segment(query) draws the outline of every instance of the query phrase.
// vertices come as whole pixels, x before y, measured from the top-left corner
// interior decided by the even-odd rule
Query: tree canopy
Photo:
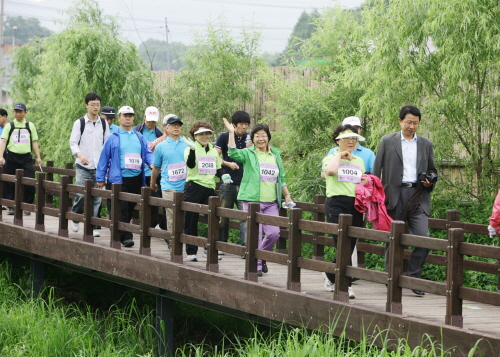
[[[12,36],[14,33],[13,27],[16,26],[15,35],[15,45],[23,45],[29,42],[33,38],[44,38],[50,36],[53,32],[45,27],[41,26],[39,19],[33,18],[26,18],[19,16],[7,16],[4,25],[4,44],[12,44]]]
[[[13,97],[15,102],[25,102],[29,112],[27,119],[36,123],[39,132],[41,153],[44,160],[55,160],[58,166],[72,160],[68,142],[73,122],[86,113],[84,98],[88,92],[96,92],[102,96],[102,105],[110,105],[116,108],[125,105],[131,105],[139,113],[149,105],[154,105],[158,97],[155,90],[154,72],[149,71],[138,55],[135,45],[125,40],[119,35],[115,21],[108,17],[103,17],[96,1],[88,0],[76,4],[69,12],[71,19],[69,27],[63,31],[44,40],[39,55],[37,46],[25,45],[17,50],[14,59],[18,72],[13,78]],[[141,120],[143,116],[139,115],[137,121]]]
[[[167,45],[166,41],[152,39],[148,39],[141,44],[138,49],[140,56],[150,69],[155,71],[168,69],[167,62]],[[181,59],[185,54],[188,48],[188,46],[180,42],[168,43],[170,65],[170,69],[178,71],[181,69],[184,64]]]

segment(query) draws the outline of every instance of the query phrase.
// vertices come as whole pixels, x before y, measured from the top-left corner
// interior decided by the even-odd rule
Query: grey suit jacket
[[[401,131],[383,136],[377,152],[373,168],[373,174],[379,177],[383,185],[386,196],[385,204],[388,210],[394,209],[398,201],[400,193],[403,175],[403,162],[401,140]],[[417,141],[417,175],[422,172],[433,170],[437,172],[435,167],[433,145],[431,141],[419,135]],[[434,185],[429,189],[424,188],[420,205],[428,216],[431,208],[430,193],[434,187]]]

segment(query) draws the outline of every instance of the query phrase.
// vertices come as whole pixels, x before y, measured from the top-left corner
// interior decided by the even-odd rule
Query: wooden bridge
[[[76,174],[69,163],[65,169],[56,168],[49,162],[35,179],[23,178],[21,169],[14,175],[5,175],[0,167],[0,193],[4,182],[15,182],[15,200],[0,199],[3,206],[14,207],[14,216],[7,216],[0,211],[0,249],[31,258],[35,294],[43,286],[43,264],[54,264],[128,286],[145,290],[157,295],[157,321],[165,323],[166,329],[159,338],[159,355],[173,355],[174,301],[178,300],[256,321],[272,321],[321,330],[356,340],[363,338],[363,334],[374,337],[374,344],[381,344],[380,332],[395,343],[404,337],[412,347],[428,344],[431,339],[455,356],[466,355],[476,345],[482,356],[500,356],[500,293],[463,287],[463,270],[485,272],[500,277],[500,247],[464,243],[464,233],[488,234],[486,226],[460,222],[458,211],[449,211],[447,219],[430,219],[430,228],[446,230],[448,239],[439,239],[406,234],[404,222],[393,221],[390,233],[351,226],[351,215],[342,215],[338,224],[325,223],[324,196],[316,196],[314,203],[297,202],[297,207],[289,211],[283,210],[280,217],[257,213],[260,205],[250,202],[248,212],[219,207],[219,197],[210,197],[208,205],[183,202],[183,192],[176,192],[173,201],[152,197],[150,188],[143,187],[140,195],[120,192],[120,185],[114,183],[111,191],[94,188],[91,179],[82,186],[72,185],[72,177]],[[391,244],[388,273],[350,265],[350,237]],[[404,267],[410,253],[405,247],[415,245],[446,253],[444,255],[430,254],[426,262],[446,266],[446,282],[437,282],[404,276]],[[92,195],[110,199],[112,207],[118,207],[121,200],[137,203],[141,218],[139,224],[119,222],[120,209],[113,209],[110,219],[92,217]],[[247,247],[218,241],[220,216],[232,218],[231,227],[239,227],[237,220],[247,220]],[[258,250],[258,223],[281,226],[281,236],[274,252]],[[207,238],[183,235],[184,211],[199,212],[208,226]],[[151,215],[150,206],[172,208],[174,213],[172,232],[150,228]],[[207,248],[207,258],[198,257],[199,262],[188,262],[182,247],[187,243]],[[324,262],[324,246],[333,246],[333,239],[326,234],[338,234],[337,263]],[[71,214],[71,196],[75,193],[85,194],[85,214]],[[325,292],[321,272],[336,273],[335,293]],[[24,184],[36,187],[36,204],[21,203]],[[358,251],[383,255],[384,246],[358,241]],[[134,234],[135,247],[121,248],[119,230],[128,230]],[[268,260],[269,272],[262,277],[257,277],[257,259]],[[68,232],[68,219],[83,222],[83,230],[79,233]],[[357,298],[349,300],[347,290],[349,276],[358,279],[353,286]],[[313,245],[313,258],[302,257],[302,246],[305,242]],[[465,255],[497,259],[496,264],[465,259]],[[101,225],[101,237],[94,239],[92,225]],[[415,296],[410,289],[418,289],[428,293],[423,297]],[[313,212],[314,220],[302,219],[304,211]],[[172,240],[171,250],[158,238]],[[59,198],[58,208],[54,208],[54,196]],[[217,250],[226,253],[219,261]],[[24,216],[23,211],[34,212],[29,216]],[[55,182],[54,175],[61,175]]]

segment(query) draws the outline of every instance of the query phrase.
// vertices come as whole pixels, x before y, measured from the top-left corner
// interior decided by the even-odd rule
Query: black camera
[[[430,183],[434,184],[437,182],[438,178],[438,174],[434,171],[430,171],[418,173],[418,181],[424,181],[427,179]]]

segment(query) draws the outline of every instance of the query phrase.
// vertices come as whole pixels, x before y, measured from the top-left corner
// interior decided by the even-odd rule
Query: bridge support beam
[[[35,259],[31,258],[30,266],[32,277],[32,297],[37,298],[41,294],[44,284],[44,275],[45,263]]]
[[[157,296],[156,303],[156,323],[157,339],[158,353],[160,357],[174,357],[174,345],[173,341],[174,333],[174,310],[175,302],[174,300],[163,295],[166,291],[160,288],[160,292]]]

